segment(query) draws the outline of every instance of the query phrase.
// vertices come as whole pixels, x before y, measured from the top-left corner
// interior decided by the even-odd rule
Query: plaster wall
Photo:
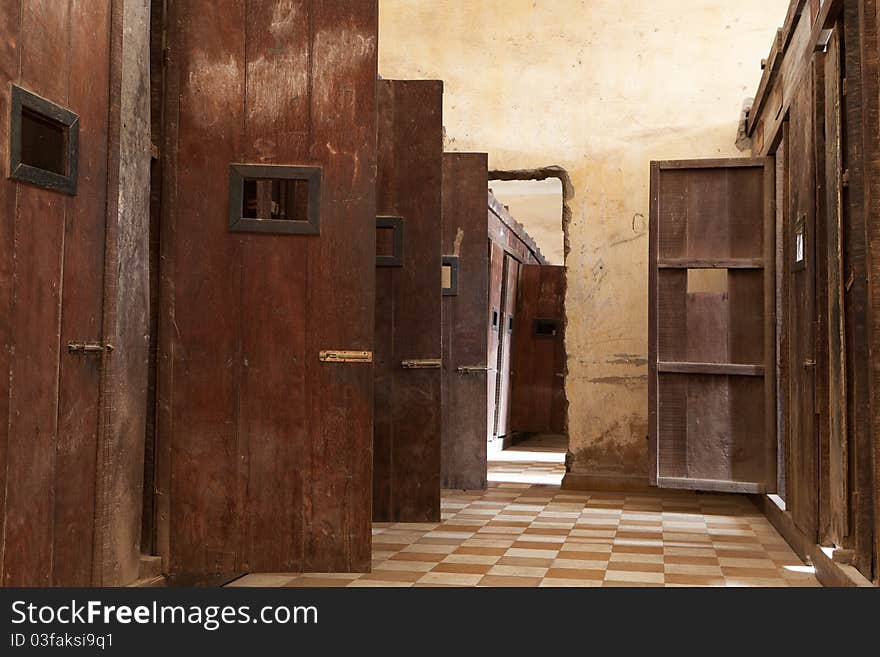
[[[761,75],[760,64],[786,14],[788,0],[380,0],[380,74],[385,78],[438,78],[445,81],[446,150],[489,152],[491,169],[508,170],[558,165],[568,170],[575,188],[569,229],[567,327],[570,471],[589,480],[606,478],[647,483],[647,232],[649,208],[649,162],[653,159],[740,156],[735,143],[743,99],[755,92]]]

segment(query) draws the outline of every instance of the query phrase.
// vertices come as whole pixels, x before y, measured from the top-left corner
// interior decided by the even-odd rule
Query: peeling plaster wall
[[[649,210],[649,162],[653,159],[742,156],[735,143],[743,99],[755,92],[761,73],[759,62],[767,54],[790,0],[461,0],[380,0],[380,74],[386,78],[437,78],[445,80],[445,117],[448,150],[489,151],[491,169],[524,169],[556,164],[568,170],[575,188],[568,258],[567,327],[570,469],[576,475],[647,483],[647,230]]]

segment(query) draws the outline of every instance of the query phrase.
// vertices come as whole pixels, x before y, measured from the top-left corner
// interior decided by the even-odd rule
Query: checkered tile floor
[[[541,437],[491,457],[488,492],[444,491],[441,524],[375,524],[373,531],[373,572],[366,574],[252,574],[238,580],[232,586],[357,587],[487,586],[494,587],[730,586],[763,587],[818,586],[812,569],[803,564],[755,506],[744,497],[675,491],[637,494],[563,491],[559,487],[564,471],[564,446],[551,437]]]

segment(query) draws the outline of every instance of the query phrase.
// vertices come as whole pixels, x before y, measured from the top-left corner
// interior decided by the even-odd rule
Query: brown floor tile
[[[485,556],[501,556],[505,554],[508,548],[496,547],[464,546],[462,546],[455,550],[454,554]]]
[[[586,570],[580,569],[554,568],[548,570],[546,577],[561,579],[577,579],[600,580],[605,578],[605,570]]]
[[[480,575],[488,572],[492,566],[485,564],[474,564],[448,563],[444,562],[437,565],[431,572],[438,573],[447,573]]]
[[[541,578],[535,577],[516,577],[508,576],[486,575],[480,581],[478,586],[485,587],[494,587],[503,588],[507,587],[528,588],[540,586]]]
[[[498,561],[496,565],[528,567],[538,567],[549,568],[553,563],[553,559],[518,557],[504,556]]]

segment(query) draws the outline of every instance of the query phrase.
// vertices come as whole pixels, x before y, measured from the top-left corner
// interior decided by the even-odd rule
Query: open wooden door
[[[652,162],[651,187],[651,228],[649,274],[649,414],[651,482],[659,487],[749,493],[774,492],[776,483],[775,357],[774,280],[775,260],[772,159],[752,159]]]
[[[170,3],[163,214],[158,400],[158,547],[167,569],[178,581],[245,572],[368,572],[371,560],[374,296],[377,37],[377,2],[296,1],[278,2],[191,0]]]
[[[99,566],[94,562],[92,548],[102,507],[96,490],[101,372],[108,354],[103,335],[105,234],[108,206],[117,203],[118,191],[108,175],[110,124],[111,3],[5,1],[0,4],[0,155],[5,173],[0,180],[0,437],[0,557],[1,586],[88,586],[101,583]]]
[[[373,520],[381,522],[440,522],[441,295],[441,212],[443,139],[442,114],[443,84],[439,81],[384,81],[379,82],[379,146],[377,188],[377,242],[374,469],[373,482]]]
[[[514,336],[511,415],[509,429],[514,432],[531,433],[564,434],[566,419],[564,330],[565,326],[565,268],[561,266],[539,265],[524,265],[520,268]]]
[[[503,295],[503,302],[500,331],[501,335],[501,349],[498,368],[498,382],[497,403],[495,419],[495,429],[496,447],[504,449],[504,439],[509,433],[509,422],[511,402],[512,382],[511,374],[513,341],[516,305],[519,275],[521,265],[515,258],[507,254],[505,258],[505,281]]]
[[[442,315],[443,329],[442,472],[441,482],[445,489],[483,490],[487,484],[487,428],[488,377],[496,365],[490,365],[486,332],[489,319],[489,286],[487,193],[488,187],[488,155],[479,153],[446,153],[443,159],[443,292]]]

